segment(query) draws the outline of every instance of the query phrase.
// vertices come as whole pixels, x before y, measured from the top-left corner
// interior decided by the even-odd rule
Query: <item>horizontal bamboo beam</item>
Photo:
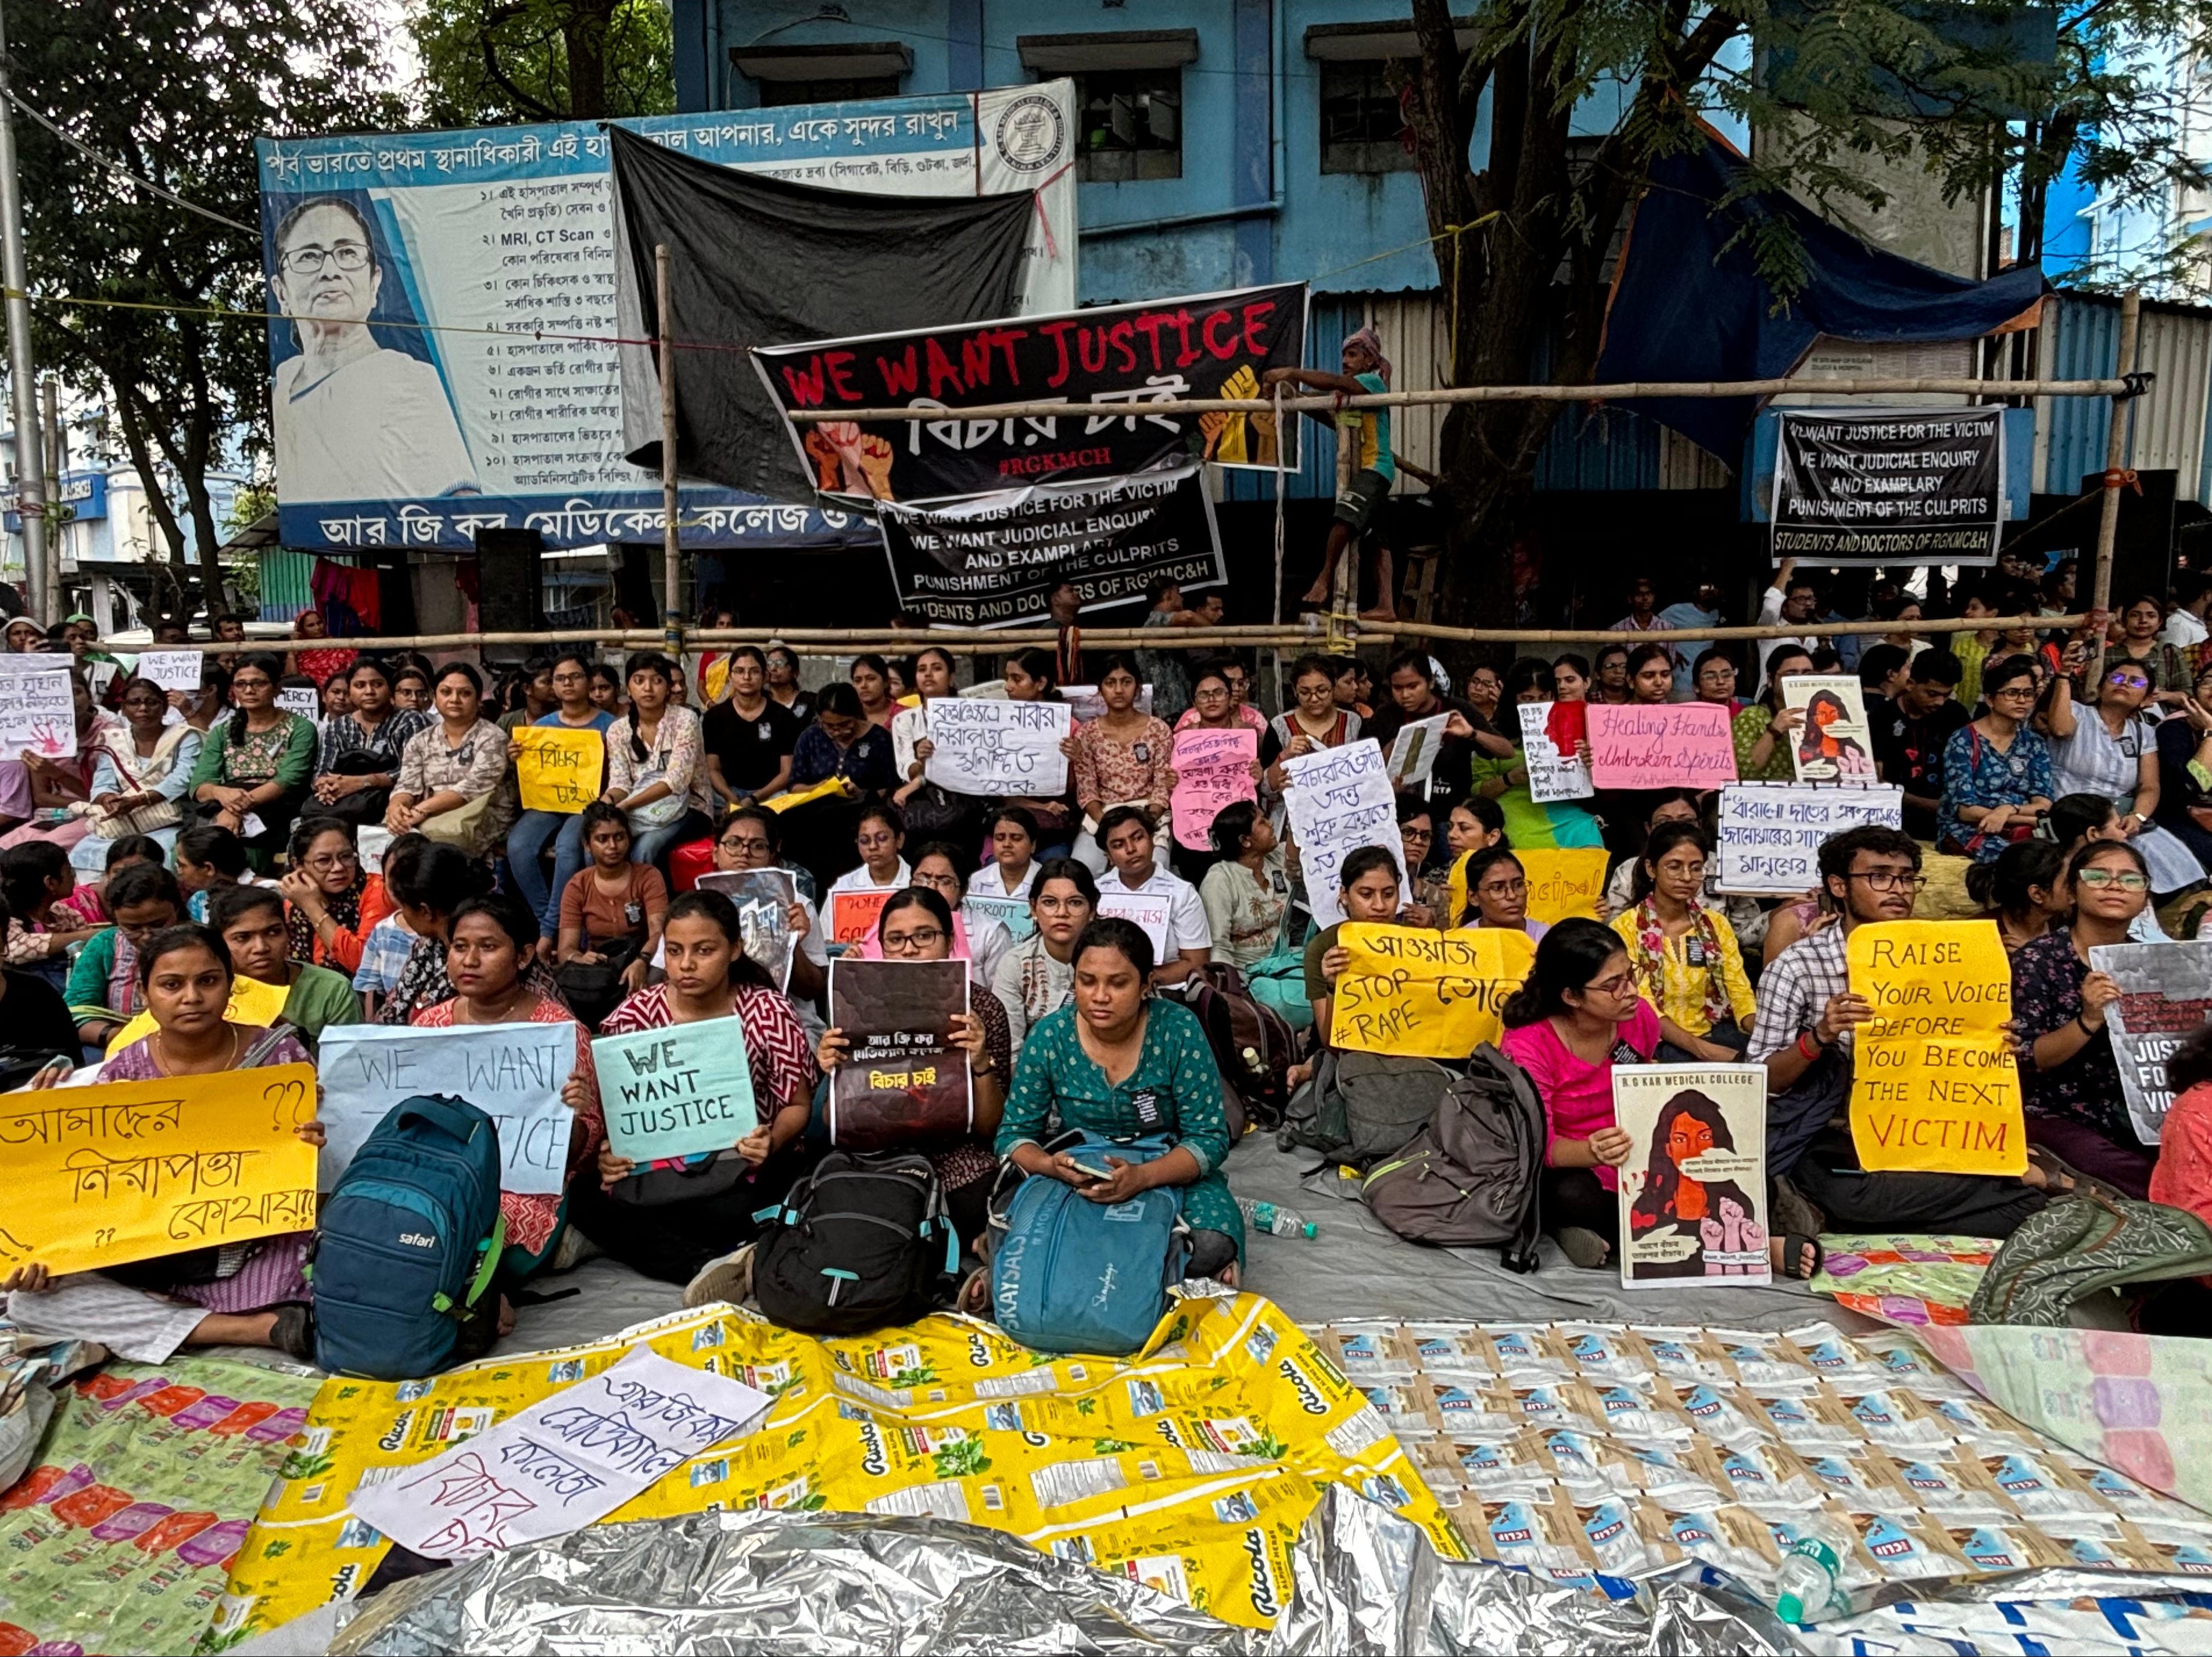
[[[1919,635],[1986,631],[2001,632],[2029,627],[2039,632],[2077,629],[2088,622],[2087,616],[2034,616],[1942,618],[1907,622],[1877,621],[1682,628],[1682,635],[1700,641],[1768,640],[1809,637],[1865,636],[1893,634]],[[1600,641],[1635,645],[1668,640],[1668,631],[1628,632],[1607,629],[1492,629],[1455,628],[1436,623],[1401,622],[1376,630],[1446,641],[1480,643],[1557,643]]]

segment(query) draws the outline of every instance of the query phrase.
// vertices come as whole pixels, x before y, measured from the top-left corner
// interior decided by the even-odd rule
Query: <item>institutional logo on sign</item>
[[[1056,100],[1041,93],[1014,99],[1000,113],[994,130],[994,143],[1005,163],[1018,172],[1041,171],[1060,158],[1066,139],[1064,118]]]

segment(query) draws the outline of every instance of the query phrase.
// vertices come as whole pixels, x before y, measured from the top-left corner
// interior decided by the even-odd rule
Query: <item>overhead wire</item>
[[[63,143],[105,169],[176,206],[228,228],[258,238],[262,234],[259,229],[198,204],[159,184],[131,171],[127,166],[76,138],[9,88],[0,94],[9,105]]]

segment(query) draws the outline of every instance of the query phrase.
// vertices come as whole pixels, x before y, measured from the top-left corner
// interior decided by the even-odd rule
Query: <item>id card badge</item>
[[[1685,958],[1686,964],[1692,967],[1704,967],[1710,964],[1706,947],[1702,938],[1692,937],[1686,943]]]
[[[1142,1089],[1131,1096],[1131,1104],[1143,1126],[1148,1130],[1160,1126],[1163,1118],[1157,1094],[1152,1089]]]

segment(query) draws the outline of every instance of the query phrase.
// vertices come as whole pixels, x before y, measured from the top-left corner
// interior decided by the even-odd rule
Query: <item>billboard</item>
[[[574,122],[445,133],[258,141],[264,255],[270,302],[270,357],[282,540],[295,549],[468,548],[481,528],[536,528],[550,548],[661,537],[659,477],[623,460],[609,141],[595,122]],[[815,187],[908,196],[1035,192],[1039,208],[1017,308],[1064,312],[1075,305],[1076,215],[1071,83],[1060,81],[1000,90],[638,119],[620,124],[687,155]],[[699,486],[682,493],[684,543],[696,548],[873,543],[875,528],[861,515]]]

